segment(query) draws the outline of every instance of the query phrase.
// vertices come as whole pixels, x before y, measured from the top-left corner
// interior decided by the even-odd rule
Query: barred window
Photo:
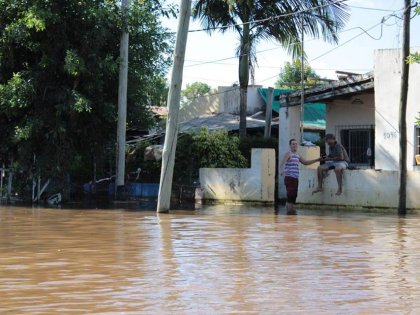
[[[350,159],[350,163],[354,165],[373,167],[374,163],[374,125],[350,125],[348,126],[337,126],[337,135],[339,135],[342,144],[346,149],[348,153]]]

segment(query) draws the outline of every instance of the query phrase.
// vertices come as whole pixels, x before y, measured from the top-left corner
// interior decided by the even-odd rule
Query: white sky
[[[322,41],[309,38],[305,38],[305,50],[311,65],[321,77],[336,79],[335,70],[350,71],[358,73],[369,72],[373,67],[373,53],[375,49],[397,48],[401,46],[401,35],[402,21],[392,16],[384,25],[382,37],[378,40],[374,40],[365,34],[334,50],[322,57],[316,58],[337,46],[328,44]],[[234,57],[238,41],[237,33],[229,32],[222,34],[217,32],[210,35],[204,32],[197,32],[189,34],[188,39],[184,72],[183,85],[197,81],[205,82],[213,87],[232,84],[238,81],[238,62],[236,58],[218,62],[192,66],[193,64],[226,58]],[[273,86],[280,69],[286,61],[291,61],[291,58],[276,42],[262,42],[257,46],[259,67],[256,71],[255,84],[267,86]],[[349,20],[345,29],[357,27],[368,29],[380,22],[383,17],[393,13],[365,9],[351,8]],[[402,16],[403,0],[348,0],[347,5],[369,8],[391,10],[398,10],[397,15]],[[420,15],[411,21],[411,47],[420,46]],[[340,33],[339,45],[361,33],[360,29]],[[163,20],[164,25],[171,30],[176,31],[177,20]],[[381,26],[379,25],[368,32],[377,39],[381,32]],[[198,21],[191,21],[189,29],[198,29],[203,28]]]

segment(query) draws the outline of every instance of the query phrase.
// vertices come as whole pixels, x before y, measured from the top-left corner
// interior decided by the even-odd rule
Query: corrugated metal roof
[[[210,130],[226,129],[229,131],[239,130],[239,115],[235,115],[227,113],[219,113],[217,114],[201,116],[180,124],[179,129],[180,132],[197,131],[201,129],[202,127],[206,127]],[[265,127],[265,121],[248,117],[247,118],[247,129],[260,128]],[[278,122],[274,121],[271,126],[278,125]]]

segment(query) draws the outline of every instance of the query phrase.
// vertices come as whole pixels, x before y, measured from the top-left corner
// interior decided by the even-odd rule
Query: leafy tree
[[[115,140],[116,126],[119,54],[119,37],[121,26],[121,14],[118,0],[72,0],[58,1],[22,0],[0,0],[0,91],[0,157],[19,161],[21,168],[28,169],[33,166],[45,176],[62,175],[69,171],[77,172],[86,178],[92,171],[94,162],[100,171],[107,161],[106,152],[111,150]],[[151,0],[133,1],[129,19],[130,47],[128,101],[128,125],[134,128],[147,127],[153,122],[145,107],[155,92],[151,88],[165,76],[169,65],[173,39],[162,26],[159,20],[163,10],[161,5]],[[35,154],[37,163],[31,166]]]
[[[149,105],[160,106],[167,106],[167,100],[169,89],[169,84],[166,78],[157,78],[153,85],[147,88],[150,89],[149,95],[149,99],[148,101]]]
[[[275,83],[275,87],[281,89],[287,88],[300,89],[301,87],[301,62],[298,58],[294,61],[290,62],[286,62],[279,75],[279,79]],[[314,85],[321,84],[320,77],[309,65],[305,64],[304,67],[304,81],[305,85],[313,86]]]
[[[189,103],[196,98],[204,95],[209,93],[211,91],[211,87],[208,84],[200,82],[194,82],[194,83],[186,85],[186,88],[181,91],[181,95],[182,99],[181,102],[181,106],[184,106]]]
[[[234,30],[238,33],[240,40],[240,45],[238,49],[239,67],[239,81],[241,90],[240,107],[240,136],[244,137],[246,133],[246,117],[247,99],[246,95],[249,79],[250,66],[255,63],[255,50],[257,43],[261,40],[276,40],[295,56],[302,50],[298,40],[302,31],[307,35],[317,38],[321,37],[328,42],[338,42],[337,31],[343,28],[347,17],[346,6],[343,2],[333,2],[329,0],[305,0],[301,1],[287,0],[196,0],[194,4],[193,18],[201,20],[203,26],[211,33],[217,28],[222,32],[229,30]],[[300,26],[303,20],[304,29]]]

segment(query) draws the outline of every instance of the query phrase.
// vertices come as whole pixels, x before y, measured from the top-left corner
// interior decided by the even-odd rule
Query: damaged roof
[[[365,74],[349,76],[343,79],[337,80],[325,85],[320,86],[305,90],[305,103],[326,102],[330,101],[335,98],[347,98],[359,94],[367,92],[374,92],[374,76],[373,71]],[[282,106],[295,106],[300,105],[301,99],[301,91],[297,91],[292,93],[280,96],[280,101]]]

